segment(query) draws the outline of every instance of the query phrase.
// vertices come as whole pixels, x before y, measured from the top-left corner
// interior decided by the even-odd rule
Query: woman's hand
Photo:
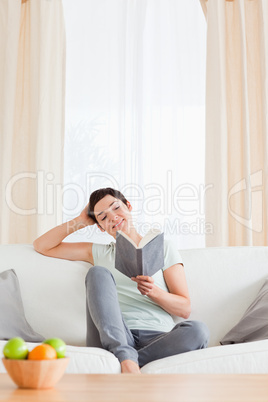
[[[88,214],[88,208],[89,204],[86,204],[88,205],[84,208],[79,216],[78,220],[83,224],[86,226],[90,226],[95,224],[96,223]]]
[[[141,294],[147,296],[170,314],[186,319],[189,318],[191,310],[191,304],[186,280],[183,265],[179,263],[180,264],[176,264],[164,270],[164,278],[168,291],[164,290],[154,284],[154,279],[149,276],[142,276],[132,277],[131,279],[137,283],[137,287]]]
[[[154,280],[152,277],[148,276],[138,276],[136,277],[132,277],[131,280],[137,283],[137,288],[143,296],[144,295],[145,295],[149,297],[155,297],[160,289],[154,284]]]

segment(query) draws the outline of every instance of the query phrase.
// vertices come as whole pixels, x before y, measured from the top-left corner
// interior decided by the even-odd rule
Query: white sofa
[[[213,248],[180,250],[184,263],[192,304],[192,312],[189,319],[204,321],[209,328],[211,336],[208,348],[166,358],[149,363],[142,368],[142,373],[268,373],[268,340],[224,346],[219,344],[220,339],[236,324],[254,299],[268,274],[268,247],[231,247],[227,248]],[[51,337],[61,337],[67,344],[67,354],[71,357],[67,373],[120,373],[120,365],[115,356],[109,352],[99,348],[89,348],[85,347],[86,331],[85,286],[84,280],[90,264],[83,262],[75,262],[45,257],[34,251],[32,245],[0,245],[0,272],[13,268],[18,275],[26,318],[32,327],[46,338]],[[0,341],[1,354],[6,341]],[[0,372],[5,372],[1,359],[0,361]],[[29,349],[36,345],[29,343]]]

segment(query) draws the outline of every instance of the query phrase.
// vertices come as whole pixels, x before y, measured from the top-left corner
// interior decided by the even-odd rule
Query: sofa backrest
[[[268,247],[227,247],[217,248],[211,247],[209,248],[180,251],[184,262],[187,281],[191,298],[192,310],[190,319],[195,319],[203,321],[208,325],[211,334],[209,346],[213,346],[218,345],[223,336],[240,320],[248,307],[253,301],[268,275]]]
[[[87,272],[91,265],[85,262],[79,262],[53,258],[44,256],[36,252],[32,245],[25,245],[18,244],[14,245],[0,245],[0,272],[9,269],[14,269],[18,277],[20,285],[25,314],[26,318],[33,329],[42,335],[46,338],[56,337],[60,337],[68,344],[81,346],[85,345],[86,333],[86,318],[85,289],[84,280]]]
[[[16,272],[20,283],[21,291],[26,317],[32,327],[46,338],[51,337],[60,337],[67,343],[71,345],[85,345],[86,333],[85,278],[87,272],[91,265],[85,262],[71,261],[46,257],[36,252],[31,245],[18,245],[0,245],[0,272],[13,268]],[[211,335],[209,346],[217,345],[222,337],[235,325],[249,305],[254,299],[268,274],[268,247],[228,247],[224,248],[212,248],[180,250],[183,260],[192,303],[192,312],[189,319],[200,320],[208,325]]]

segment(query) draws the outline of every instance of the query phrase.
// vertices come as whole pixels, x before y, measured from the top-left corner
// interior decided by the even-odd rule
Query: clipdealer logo
[[[256,172],[251,174],[247,179],[245,178],[241,180],[232,187],[228,194],[228,210],[231,216],[238,222],[242,225],[249,229],[258,233],[261,233],[263,229],[263,172],[264,171],[260,170]],[[234,197],[243,191],[245,194],[245,201],[247,205],[248,216],[247,217],[239,215],[237,211],[236,212],[232,209],[231,204],[232,197]]]
[[[206,191],[210,189],[213,185],[195,184],[187,182],[183,183],[177,183],[172,171],[168,170],[162,183],[153,182],[147,183],[142,186],[135,183],[128,183],[121,187],[115,177],[104,172],[88,172],[76,183],[57,183],[55,175],[51,172],[39,171],[34,172],[21,172],[11,177],[6,186],[5,197],[8,208],[16,214],[25,216],[36,215],[56,215],[56,220],[61,222],[62,214],[68,219],[80,214],[88,201],[91,192],[101,187],[107,187],[118,188],[129,199],[133,206],[133,217],[151,225],[154,223],[164,225],[169,233],[185,234],[201,234],[214,232],[212,227],[205,220],[205,207],[204,203]],[[26,193],[30,187],[36,194],[31,200],[31,204],[26,204],[22,197],[18,196],[23,188]]]

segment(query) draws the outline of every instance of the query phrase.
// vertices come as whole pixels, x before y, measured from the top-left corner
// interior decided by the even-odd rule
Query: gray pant
[[[207,347],[209,336],[209,332],[207,327],[204,323],[197,321],[184,321],[178,324],[169,332],[163,332],[133,329],[128,328],[122,316],[118,300],[116,285],[113,276],[109,270],[100,266],[91,267],[87,273],[86,280],[87,314],[87,346],[94,347],[101,347],[113,353],[118,359],[120,363],[124,360],[129,359],[138,363],[140,367],[154,360],[190,351]]]

